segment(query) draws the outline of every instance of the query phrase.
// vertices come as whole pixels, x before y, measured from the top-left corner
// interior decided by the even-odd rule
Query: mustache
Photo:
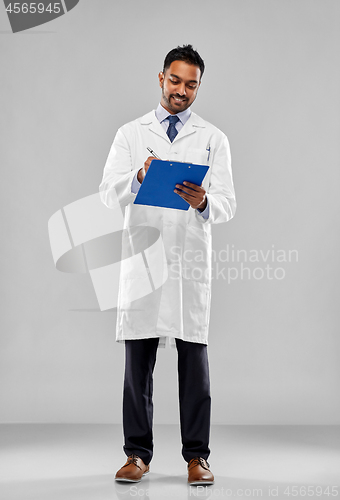
[[[184,96],[182,96],[178,94],[174,95],[176,94],[171,94],[170,97],[175,97],[183,100],[187,100],[188,99]]]

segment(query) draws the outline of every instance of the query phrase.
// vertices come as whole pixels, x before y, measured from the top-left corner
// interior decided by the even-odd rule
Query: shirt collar
[[[160,123],[161,123],[166,119],[167,119],[170,113],[159,103],[159,104],[155,112],[157,118]],[[187,122],[190,117],[191,113],[191,111],[190,107],[185,110],[176,114],[180,120],[183,125]]]

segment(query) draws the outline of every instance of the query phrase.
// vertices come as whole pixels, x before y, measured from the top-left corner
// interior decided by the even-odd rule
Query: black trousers
[[[127,456],[133,453],[137,455],[147,464],[151,461],[153,453],[153,434],[152,430],[153,420],[153,375],[159,339],[154,337],[149,339],[131,340],[125,340],[125,374],[123,396],[123,426],[125,443],[123,449]],[[208,358],[206,345],[176,339],[176,345],[178,353],[178,369],[180,420],[183,458],[188,462],[193,458],[197,456],[207,459],[210,453],[209,444],[211,402]]]

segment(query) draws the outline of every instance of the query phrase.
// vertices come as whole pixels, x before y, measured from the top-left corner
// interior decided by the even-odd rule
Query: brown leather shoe
[[[189,461],[188,468],[188,483],[191,485],[210,485],[214,484],[214,477],[209,468],[210,466],[206,460],[200,457],[196,457]]]
[[[149,472],[149,465],[145,465],[142,459],[136,455],[134,453],[128,457],[128,459],[124,466],[116,473],[115,479],[116,481],[137,482],[141,481],[142,477]]]

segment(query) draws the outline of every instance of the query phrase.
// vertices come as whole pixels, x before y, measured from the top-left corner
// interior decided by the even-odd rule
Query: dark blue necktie
[[[177,129],[176,129],[175,125],[179,120],[178,116],[176,115],[170,115],[168,116],[169,124],[167,131],[167,135],[172,143],[174,139],[178,133]]]

